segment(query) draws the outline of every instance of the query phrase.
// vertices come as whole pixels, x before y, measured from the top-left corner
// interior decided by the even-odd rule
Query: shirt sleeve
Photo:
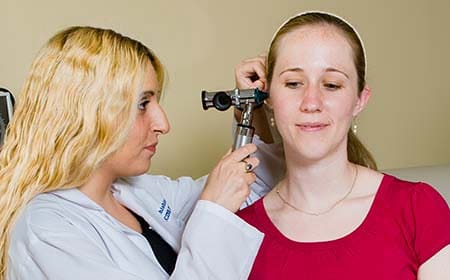
[[[29,280],[59,279],[68,280],[91,279],[130,280],[144,280],[133,273],[122,270],[116,265],[111,260],[101,247],[92,240],[87,237],[68,221],[57,213],[53,211],[38,211],[32,215],[39,222],[28,221],[26,227],[24,226],[19,230],[23,233],[26,232],[27,239],[15,246],[20,246],[23,248],[10,250],[8,262],[8,280]],[[14,252],[26,252],[26,254],[16,253]]]
[[[432,187],[424,183],[421,183],[416,186],[412,195],[412,203],[415,227],[414,244],[416,254],[420,265],[422,264],[437,253],[446,246],[450,244],[450,210],[444,198]]]
[[[241,209],[249,206],[272,190],[272,188],[284,177],[286,169],[283,146],[281,143],[273,144],[267,144],[262,141],[256,134],[253,138],[253,143],[257,145],[257,150],[254,155],[254,156],[258,158],[260,162],[259,166],[254,171],[257,180],[251,186],[251,191],[249,196],[241,207]]]
[[[204,200],[200,200],[197,204],[188,222],[182,238],[182,245],[178,257],[174,272],[170,279],[247,279],[260,246],[263,238],[263,234],[253,227],[246,223],[236,215],[217,204]]]

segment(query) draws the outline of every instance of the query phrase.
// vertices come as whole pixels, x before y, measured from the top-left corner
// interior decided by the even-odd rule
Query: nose
[[[165,112],[163,108],[158,104],[151,110],[152,115],[151,122],[151,130],[157,134],[165,134],[169,132],[170,130],[170,125]]]
[[[322,94],[319,88],[313,85],[309,85],[305,90],[300,106],[300,111],[307,113],[321,112],[322,110],[323,103],[322,98]]]

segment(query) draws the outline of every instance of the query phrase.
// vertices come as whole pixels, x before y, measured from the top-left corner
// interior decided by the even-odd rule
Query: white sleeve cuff
[[[232,212],[221,206],[212,202],[204,200],[199,200],[189,220],[183,235],[182,246],[175,271],[183,272],[185,279],[247,279],[260,246],[264,235],[254,227],[248,224]]]

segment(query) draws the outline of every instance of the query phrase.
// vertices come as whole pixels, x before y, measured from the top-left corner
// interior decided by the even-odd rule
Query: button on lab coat
[[[144,218],[154,230],[160,234],[178,253],[177,263],[173,273],[170,277],[160,265],[146,239],[140,234],[122,224],[76,188],[72,188],[38,195],[28,204],[16,221],[11,233],[10,245],[8,256],[7,279],[59,279],[100,279],[117,280],[160,279],[225,279],[234,280],[247,278],[262,240],[263,234],[220,205],[204,200],[197,201],[206,179],[204,176],[198,180],[186,177],[172,180],[164,176],[143,175],[116,182],[113,187],[113,193],[118,201]],[[246,204],[250,203],[266,193],[277,179],[269,171],[273,166],[263,164],[257,173],[258,179]],[[263,145],[258,152],[258,157],[264,162],[272,156],[275,148]]]

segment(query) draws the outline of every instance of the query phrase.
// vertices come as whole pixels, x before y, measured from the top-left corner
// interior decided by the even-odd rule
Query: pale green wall
[[[369,59],[368,80],[373,90],[373,97],[368,108],[359,119],[359,135],[374,154],[381,168],[389,168],[450,163],[450,24],[447,18],[450,11],[450,0],[424,1],[291,1],[231,0],[223,1],[201,0],[180,1],[170,0],[131,0],[127,1],[95,0],[62,1],[52,0],[0,0],[1,19],[0,26],[0,86],[7,87],[18,94],[31,61],[41,45],[55,32],[70,25],[91,25],[111,28],[140,40],[155,50],[167,67],[170,81],[163,104],[167,111],[172,125],[171,133],[161,138],[158,154],[151,169],[152,173],[161,173],[173,176],[187,175],[198,176],[207,172],[230,145],[231,139],[229,124],[232,112],[202,111],[200,101],[200,90],[233,89],[233,67],[242,59],[265,51],[272,34],[287,17],[295,13],[312,9],[321,9],[336,13],[346,18],[356,26],[365,41]]]

